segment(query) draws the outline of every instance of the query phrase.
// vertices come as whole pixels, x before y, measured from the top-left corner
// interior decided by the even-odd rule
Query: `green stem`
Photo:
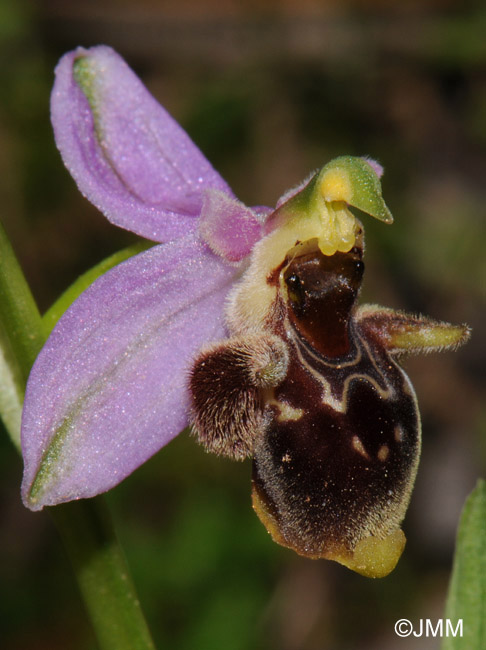
[[[154,650],[154,646],[133,585],[123,553],[116,537],[108,508],[102,497],[96,499],[79,501],[51,508],[49,511],[58,529],[70,559],[101,650]],[[0,352],[0,413],[15,444],[19,449],[20,433],[20,412],[27,379],[32,365],[45,339],[45,328],[27,283],[3,228],[0,223]]]
[[[104,650],[153,650],[154,646],[130,577],[124,556],[115,534],[106,502],[101,496],[94,499],[73,502],[51,508],[49,510],[59,531],[75,571],[79,586],[100,646]]]

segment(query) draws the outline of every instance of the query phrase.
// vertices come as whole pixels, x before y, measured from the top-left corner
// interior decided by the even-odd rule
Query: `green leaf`
[[[23,401],[25,386],[30,368],[44,341],[41,325],[41,318],[34,300],[2,225],[0,223],[0,415],[14,444],[20,449],[20,406]]]
[[[23,400],[23,390],[21,386],[22,383],[19,374],[18,367],[11,353],[3,328],[0,328],[0,416],[11,439],[15,446],[20,450],[20,435],[21,415]]]
[[[461,517],[457,539],[453,570],[446,607],[446,617],[454,630],[458,623],[462,619],[462,636],[449,634],[443,638],[441,650],[484,650],[486,646],[486,482],[480,479],[475,489],[466,501]]]

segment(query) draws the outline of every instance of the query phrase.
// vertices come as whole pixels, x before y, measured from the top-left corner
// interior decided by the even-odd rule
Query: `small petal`
[[[218,190],[207,190],[204,195],[199,231],[202,238],[209,245],[213,251],[229,262],[238,262],[250,253],[254,245],[262,237],[262,224],[256,212],[239,201]]]
[[[377,176],[378,178],[382,177],[384,173],[384,169],[382,165],[377,161],[367,156],[364,156],[363,159],[364,160],[370,165]]]
[[[57,144],[66,166],[76,181],[82,193],[114,223],[152,240],[163,241],[181,236],[195,229],[202,204],[202,192],[207,188],[216,188],[233,197],[231,190],[182,129],[158,103],[119,55],[106,45],[87,50],[80,48],[64,56],[57,66],[55,82],[51,98],[51,115]]]
[[[226,295],[236,272],[222,262],[192,235],[165,246],[157,246],[122,263],[97,280],[73,305],[61,319],[36,361],[27,386],[22,432],[22,440],[25,468],[22,493],[26,505],[35,510],[69,500],[92,496],[113,487],[179,433],[187,424],[188,402],[186,387],[190,363],[204,342],[224,337],[223,308]]]
[[[467,325],[455,325],[423,316],[419,316],[374,305],[363,305],[357,309],[356,318],[360,328],[367,335],[379,340],[389,353],[398,355],[437,352],[448,350],[453,350],[467,342],[470,337],[471,331]]]

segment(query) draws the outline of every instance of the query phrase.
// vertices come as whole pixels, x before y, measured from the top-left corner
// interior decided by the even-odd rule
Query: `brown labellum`
[[[247,316],[252,326],[241,327],[244,313],[238,304],[249,304],[247,295],[243,298],[246,285],[255,287],[255,270],[250,266],[230,307],[229,322],[232,310],[238,314],[234,337],[202,352],[191,374],[195,434],[208,450],[236,458],[253,457],[253,505],[274,540],[306,557],[333,559],[366,576],[384,577],[395,567],[406,541],[400,526],[408,505],[420,455],[420,418],[411,382],[395,360],[398,354],[456,346],[467,338],[467,329],[373,306],[356,307],[364,270],[361,228],[357,227],[355,245],[348,251],[324,256],[314,239],[298,244],[288,252],[284,262],[266,275],[266,303],[257,305],[260,320],[257,326],[252,313]]]

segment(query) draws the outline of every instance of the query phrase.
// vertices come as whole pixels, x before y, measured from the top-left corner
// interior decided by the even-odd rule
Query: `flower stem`
[[[83,598],[93,625],[101,650],[153,650],[154,646],[130,577],[124,556],[115,534],[106,502],[101,496],[94,499],[83,500],[49,508],[50,513],[59,531],[73,566]]]
[[[74,502],[49,509],[69,556],[101,650],[154,650],[154,646],[128,570],[124,556],[116,537],[107,504],[101,496],[94,499]],[[0,223],[0,414],[15,445],[20,451],[20,415],[25,386],[31,367],[46,337],[43,323],[27,283],[3,228]]]

